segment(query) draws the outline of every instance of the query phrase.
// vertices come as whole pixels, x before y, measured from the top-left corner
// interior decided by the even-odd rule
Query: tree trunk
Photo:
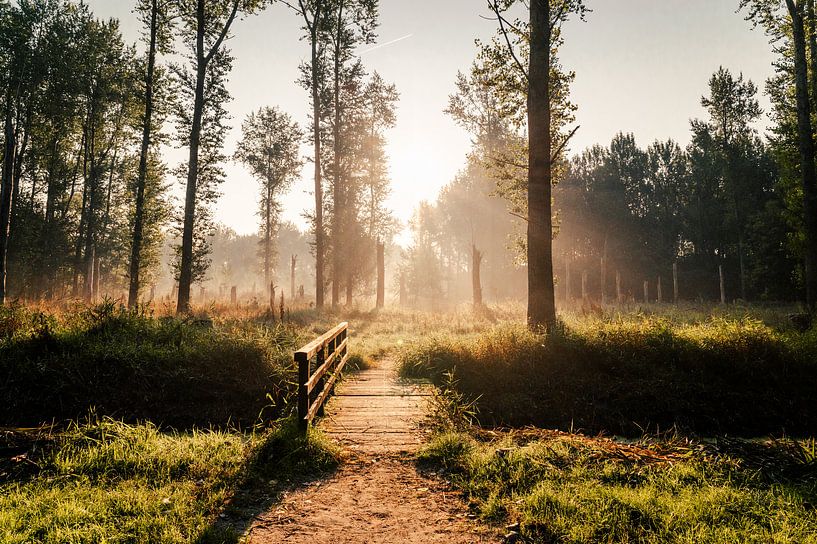
[[[552,211],[551,207],[552,175],[551,107],[550,103],[551,11],[549,0],[532,0],[530,4],[530,48],[528,114],[529,146],[528,203],[529,216],[528,221],[528,323],[531,328],[538,329],[543,327],[551,331],[556,324],[552,254]]]
[[[150,41],[148,56],[148,63],[145,81],[145,115],[144,115],[139,167],[137,179],[133,230],[129,279],[128,307],[133,308],[139,303],[141,257],[143,240],[145,195],[149,149],[150,151],[153,108],[153,100],[158,28],[158,0],[152,0]]]
[[[376,308],[380,309],[384,308],[385,302],[385,245],[379,241],[377,244],[377,283],[376,304]]]
[[[271,275],[271,267],[272,219],[272,200],[273,194],[271,181],[269,178],[269,171],[268,169],[267,188],[267,192],[265,206],[265,218],[264,247],[264,263],[265,285],[269,285],[272,280]]]
[[[333,193],[333,204],[334,216],[332,222],[333,265],[332,306],[336,307],[339,303],[340,289],[340,282],[342,274],[342,253],[344,244],[342,240],[343,232],[343,220],[345,213],[343,202],[344,189],[342,183],[341,167],[340,122],[341,118],[340,109],[340,71],[342,67],[340,59],[340,43],[342,36],[342,23],[344,4],[344,0],[340,0],[338,7],[338,12],[336,32],[334,44],[334,111],[333,142],[333,172],[334,176]],[[351,278],[347,278],[347,305],[351,305]]]
[[[193,277],[193,246],[199,157],[198,156],[204,106],[205,79],[207,67],[204,52],[205,23],[204,0],[197,0],[197,42],[196,47],[197,65],[196,84],[194,98],[194,107],[191,132],[189,143],[190,147],[185,204],[181,259],[177,305],[177,314],[185,314],[190,312],[190,293]]]
[[[720,298],[721,304],[726,304],[726,300],[725,281],[724,277],[723,266],[719,265],[718,269],[719,273],[719,278]]]
[[[291,258],[290,291],[291,297],[291,301],[294,301],[296,297],[296,276],[297,256],[293,254]]]
[[[322,2],[318,0],[316,4],[315,18],[312,22],[311,31],[311,66],[313,117],[315,209],[315,230],[316,242],[315,246],[316,266],[316,308],[320,309],[324,307],[324,296],[325,282],[324,278],[325,262],[325,235],[323,221],[323,193],[321,163],[321,139],[320,122],[321,118],[320,79],[318,63],[319,55],[318,32],[319,28]]]
[[[678,263],[674,261],[673,266],[673,301],[676,305],[679,299],[679,295],[678,272]]]
[[[481,282],[481,265],[483,257],[482,253],[478,250],[476,246],[472,244],[472,279],[473,301],[473,305],[476,310],[483,306],[483,296]]]
[[[6,303],[6,289],[8,242],[10,230],[10,222],[11,214],[16,143],[13,123],[11,91],[9,86],[7,98],[4,125],[4,145],[2,171],[0,183],[0,306]]]
[[[793,0],[786,0],[792,23],[792,33],[795,52],[795,77],[800,163],[803,191],[805,234],[805,277],[807,306],[812,314],[817,308],[817,171],[815,167],[815,153],[808,88],[808,70],[806,50],[806,41],[803,17],[800,7],[795,4]]]

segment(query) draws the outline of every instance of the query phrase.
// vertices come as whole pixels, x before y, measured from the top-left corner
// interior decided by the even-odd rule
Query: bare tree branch
[[[577,132],[581,127],[577,125],[571,132],[564,140],[559,146],[553,154],[551,158],[551,163],[556,162],[560,154],[572,138]]]

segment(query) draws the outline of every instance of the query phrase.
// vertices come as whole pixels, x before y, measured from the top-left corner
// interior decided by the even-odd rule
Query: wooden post
[[[478,308],[482,306],[483,302],[482,296],[481,277],[480,275],[481,271],[481,264],[483,256],[476,246],[472,244],[472,278],[473,304],[474,308]]]
[[[607,275],[606,266],[606,258],[602,257],[601,260],[601,300],[602,304],[606,304],[606,283],[607,283],[606,279]]]
[[[617,269],[616,274],[616,295],[617,303],[620,304],[622,303],[621,280],[621,276],[619,271]]]
[[[296,275],[297,259],[297,255],[292,255],[291,259],[290,282],[290,288],[291,286],[290,292],[291,300],[295,301],[296,293],[296,283],[295,279]]]
[[[663,302],[662,289],[662,281],[661,276],[658,276],[657,283],[657,300],[659,304]]]
[[[677,305],[679,297],[678,274],[678,265],[677,261],[673,263],[673,302]]]
[[[232,286],[231,291],[231,303],[233,306],[237,305],[238,300],[237,297],[237,286]]]
[[[582,272],[582,278],[581,282],[582,292],[582,300],[583,302],[587,300],[587,284],[588,274],[586,270]]]
[[[649,303],[649,284],[648,280],[645,280],[644,283],[643,287],[644,295],[644,301],[645,303]]]
[[[311,374],[310,361],[302,352],[295,353],[295,360],[298,366],[298,425],[303,430],[307,429],[309,424],[307,417],[309,411],[310,401],[307,385]]]
[[[726,304],[726,298],[725,283],[723,270],[723,266],[719,264],[719,276],[720,292],[721,304]]]
[[[377,264],[377,281],[376,304],[376,309],[382,309],[385,305],[385,244],[378,241],[377,244],[377,254],[376,258]]]

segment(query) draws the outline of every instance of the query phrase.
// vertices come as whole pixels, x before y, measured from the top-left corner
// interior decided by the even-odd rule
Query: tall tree
[[[142,137],[135,191],[135,203],[129,273],[129,283],[128,306],[132,308],[137,305],[139,301],[144,231],[145,211],[145,200],[150,150],[153,142],[154,118],[154,104],[157,54],[167,52],[172,37],[170,0],[140,0],[136,8],[146,29],[147,55],[147,63],[144,78],[144,112],[142,128]]]
[[[552,126],[552,104],[553,92],[551,83],[552,53],[554,33],[572,12],[584,13],[584,8],[581,0],[532,0],[530,4],[530,53],[528,75],[528,144],[529,148],[528,191],[528,322],[530,327],[552,329],[556,324],[552,244],[553,236],[552,191],[554,163],[558,157],[554,153]]]
[[[812,106],[817,99],[817,95],[809,96],[809,68],[805,19],[807,0],[740,0],[740,7],[748,9],[747,18],[764,27],[774,41],[784,41],[784,47],[780,48],[781,53],[789,57],[792,68],[788,69],[784,63],[778,63],[779,69],[788,71],[787,75],[794,87],[796,114],[796,126],[799,155],[799,166],[802,191],[802,210],[805,235],[805,246],[804,250],[806,299],[807,305],[811,313],[817,311],[817,165],[815,165],[815,146],[812,119]]]
[[[303,137],[303,133],[297,123],[287,114],[276,108],[264,107],[250,114],[244,122],[242,127],[243,137],[239,143],[234,158],[243,163],[262,184],[262,195],[260,202],[263,266],[266,289],[270,288],[274,259],[273,241],[277,226],[280,207],[278,202],[281,192],[287,189],[298,178],[303,162],[299,155],[299,147]]]
[[[313,163],[314,167],[314,184],[315,212],[314,219],[316,270],[316,307],[320,309],[324,307],[326,238],[324,223],[324,209],[322,167],[322,122],[325,116],[325,99],[323,82],[325,66],[324,35],[329,17],[330,0],[298,0],[297,6],[285,2],[303,18],[305,29],[311,52],[310,61],[301,66],[304,75],[301,82],[311,93],[312,115],[311,139],[314,149]]]
[[[192,86],[192,113],[187,141],[189,152],[179,269],[179,282],[177,312],[181,314],[190,312],[190,294],[195,275],[196,251],[194,247],[194,234],[196,220],[197,186],[200,172],[199,155],[201,144],[208,78],[221,80],[226,74],[213,75],[215,71],[227,71],[229,63],[229,55],[223,49],[224,42],[229,36],[234,22],[239,15],[253,13],[263,4],[263,0],[231,0],[227,2],[218,0],[178,0],[183,38],[191,49],[191,67],[194,73],[189,82]],[[215,106],[211,100],[210,105]]]

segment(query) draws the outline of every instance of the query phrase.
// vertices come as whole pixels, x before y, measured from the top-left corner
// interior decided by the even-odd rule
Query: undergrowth
[[[0,308],[0,396],[7,400],[0,407],[0,424],[13,425],[36,424],[45,421],[75,419],[93,408],[101,415],[109,415],[129,421],[150,420],[163,425],[180,428],[217,425],[253,425],[260,415],[271,419],[285,412],[296,389],[293,382],[292,353],[304,338],[299,328],[246,320],[238,321],[195,318],[155,318],[145,307],[132,312],[107,301],[99,306],[58,314],[48,314],[21,308]]]
[[[786,433],[811,437],[817,428],[817,331],[783,333],[751,319],[730,320],[717,318],[695,323],[674,323],[666,319],[638,316],[627,319],[602,320],[578,319],[549,336],[531,333],[522,325],[500,325],[480,334],[461,337],[449,334],[436,334],[404,347],[400,354],[400,369],[403,376],[428,378],[441,385],[448,373],[456,373],[457,390],[468,399],[477,399],[481,423],[517,426],[532,425],[549,428],[572,429],[637,436],[673,428],[704,435],[725,433],[749,436]]]
[[[437,467],[462,491],[481,518],[496,523],[519,523],[512,527],[525,542],[596,543],[697,544],[768,543],[814,544],[817,540],[817,462],[801,455],[809,446],[789,444],[791,456],[777,443],[743,443],[743,448],[717,448],[680,440],[624,444],[572,434],[531,430],[517,433],[491,433],[492,440],[477,440],[468,434],[451,432],[438,435],[420,455],[420,462]]]
[[[247,433],[220,431],[162,432],[153,424],[131,425],[106,418],[86,424],[73,426],[56,436],[48,446],[29,452],[11,468],[7,467],[0,484],[0,543],[9,544],[36,542],[47,544],[112,542],[131,543],[155,542],[168,543],[236,543],[241,535],[233,525],[219,522],[219,515],[241,489],[267,484],[269,478],[290,479],[333,469],[338,463],[337,452],[318,433],[300,434],[292,421],[283,422],[270,431]]]

